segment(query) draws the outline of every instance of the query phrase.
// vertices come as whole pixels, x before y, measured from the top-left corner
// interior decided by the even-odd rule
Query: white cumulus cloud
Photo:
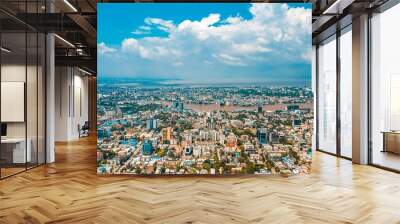
[[[115,52],[117,51],[117,49],[106,46],[107,45],[103,42],[102,41],[99,45],[98,43],[97,49],[100,55],[101,54],[105,54]]]
[[[152,25],[157,27],[157,28],[166,32],[169,32],[171,31],[176,27],[172,24],[174,23],[170,20],[165,20],[158,18],[146,18],[144,21],[146,25],[152,26]]]

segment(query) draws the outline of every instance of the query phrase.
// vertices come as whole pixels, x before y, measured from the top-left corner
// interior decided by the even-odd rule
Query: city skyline
[[[311,12],[309,4],[276,4],[222,3],[188,4],[178,3],[174,4],[99,4],[99,12],[98,23],[102,25],[98,35],[98,49],[99,73],[101,77],[119,77],[179,80],[179,83],[223,83],[227,81],[240,83],[246,81],[260,82],[299,81],[304,83],[311,82],[311,61],[309,56],[311,52]],[[119,20],[123,18],[127,18],[124,23]]]
[[[311,158],[311,141],[313,122],[313,93],[309,88],[299,87],[201,87],[197,88],[185,87],[142,88],[137,86],[104,84],[98,87],[97,116],[98,144],[97,153],[98,173],[148,175],[157,174],[161,175],[168,174],[209,174],[213,175],[242,174],[279,174],[284,175],[309,173]]]

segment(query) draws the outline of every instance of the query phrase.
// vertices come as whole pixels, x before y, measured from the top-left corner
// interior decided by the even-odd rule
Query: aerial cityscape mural
[[[113,4],[99,3],[98,8],[98,66],[97,127],[98,131],[97,154],[97,173],[102,174],[166,175],[216,175],[247,174],[266,175],[271,174],[288,175],[309,173],[312,153],[313,117],[313,93],[311,82],[311,4],[243,3],[171,3]]]

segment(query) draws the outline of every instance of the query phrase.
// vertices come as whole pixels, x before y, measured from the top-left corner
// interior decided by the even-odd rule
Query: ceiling
[[[312,34],[313,40],[313,44],[316,44],[334,34],[339,30],[351,24],[353,17],[356,17],[363,13],[373,12],[376,8],[391,0],[310,0],[313,4]]]
[[[28,0],[0,0],[0,21],[2,33],[2,45],[12,50],[7,56],[7,60],[14,61],[24,55],[29,59],[34,57],[38,46],[37,42],[35,38],[37,33],[50,32],[55,33],[55,60],[56,66],[78,66],[92,74],[96,74],[96,51],[97,16],[96,7],[97,0],[46,0]],[[27,32],[27,42],[27,46],[25,43],[25,32]],[[44,44],[39,44],[39,50],[42,49]]]

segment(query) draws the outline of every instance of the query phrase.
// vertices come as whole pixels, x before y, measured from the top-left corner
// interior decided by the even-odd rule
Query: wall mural
[[[313,124],[313,92],[311,88],[311,4],[241,3],[143,3],[137,4],[127,3],[109,4],[98,4],[98,99],[97,104],[98,122],[97,173],[102,174],[168,175],[180,175],[279,174],[283,175],[304,174],[310,171]]]

